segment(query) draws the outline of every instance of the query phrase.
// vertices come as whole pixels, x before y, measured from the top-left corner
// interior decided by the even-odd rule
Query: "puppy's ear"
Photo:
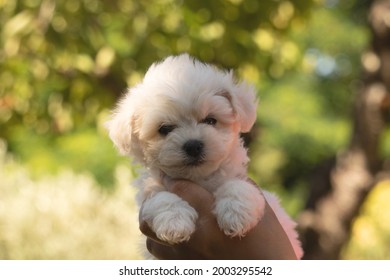
[[[241,126],[240,132],[245,133],[250,131],[256,120],[256,111],[258,103],[255,90],[253,86],[243,82],[235,85],[231,92],[225,91],[222,92],[221,95],[225,96],[230,102],[232,106],[238,120]]]
[[[104,124],[107,129],[110,137],[116,147],[122,155],[129,155],[132,149],[132,124],[134,116],[134,112],[132,104],[130,104],[130,93],[126,93],[128,94],[119,102],[118,106],[115,111],[111,116],[111,119]]]

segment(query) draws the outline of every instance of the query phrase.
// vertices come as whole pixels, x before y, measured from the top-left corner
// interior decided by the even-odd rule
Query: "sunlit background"
[[[0,0],[0,259],[140,259],[137,211],[130,183],[135,174],[128,160],[120,157],[108,138],[103,125],[115,103],[128,86],[136,85],[150,64],[169,55],[185,52],[221,67],[235,69],[238,77],[255,84],[260,100],[257,123],[250,144],[250,175],[260,186],[280,194],[283,204],[291,215],[298,218],[305,205],[308,194],[308,179],[315,168],[347,147],[351,139],[353,101],[361,84],[362,65],[375,70],[381,62],[367,51],[371,36],[367,23],[368,2],[355,0],[281,0],[267,1],[245,0],[188,1],[170,0],[143,1],[129,0]],[[390,181],[384,180],[373,188],[353,223],[350,239],[343,246],[340,259],[390,259]],[[387,127],[381,138],[380,151],[383,158],[390,158],[390,131]]]

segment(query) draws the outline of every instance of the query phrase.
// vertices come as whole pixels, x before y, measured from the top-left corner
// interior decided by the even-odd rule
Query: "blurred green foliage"
[[[390,240],[390,227],[388,222],[390,219],[390,206],[388,202],[390,195],[390,182],[388,179],[377,184],[369,196],[362,210],[362,214],[357,218],[353,225],[351,238],[349,242],[345,247],[343,257],[346,259],[390,259],[390,252],[389,248]]]
[[[334,1],[314,2],[310,0],[290,1],[221,0],[208,2],[164,0],[157,1],[37,0],[1,1],[0,74],[0,137],[7,140],[9,150],[21,159],[38,175],[48,171],[57,171],[60,166],[70,166],[78,171],[91,171],[105,186],[111,183],[116,158],[102,126],[105,117],[125,88],[138,82],[149,65],[153,62],[171,54],[187,52],[205,61],[214,63],[223,67],[236,69],[239,77],[255,83],[258,88],[261,102],[259,114],[263,135],[250,150],[261,158],[277,149],[280,154],[279,161],[261,166],[253,165],[252,171],[256,180],[269,184],[272,176],[279,181],[286,177],[300,177],[313,166],[345,144],[349,126],[347,120],[354,83],[358,73],[359,55],[366,44],[367,33],[363,25],[347,15],[357,1],[331,6]],[[312,150],[303,153],[297,148],[302,142]],[[271,173],[270,178],[262,174]]]
[[[251,160],[250,175],[262,186],[279,192],[288,211],[294,215],[299,211],[305,200],[307,178],[316,166],[347,145],[351,130],[351,104],[360,82],[360,57],[366,47],[370,36],[366,24],[367,0],[278,0],[268,1],[246,0],[185,1],[177,0],[138,1],[132,0],[0,0],[0,137],[6,142],[8,151],[37,178],[69,168],[78,173],[92,173],[100,186],[109,187],[115,186],[115,169],[125,160],[118,156],[107,136],[103,126],[104,121],[123,91],[139,81],[150,64],[172,54],[187,52],[205,61],[236,70],[237,76],[256,84],[260,101],[255,138],[250,147]],[[383,139],[382,152],[388,156],[390,152],[388,131]]]
[[[114,1],[80,0],[55,1],[51,0],[33,0],[9,1],[1,0],[0,5],[0,24],[1,28],[0,47],[0,137],[7,140],[9,150],[26,162],[36,171],[56,170],[57,166],[68,165],[78,169],[90,170],[101,180],[109,183],[112,178],[112,157],[106,155],[113,153],[108,146],[102,126],[103,119],[126,87],[137,82],[151,63],[173,53],[188,52],[204,60],[226,67],[238,68],[242,75],[258,82],[269,76],[294,68],[299,59],[299,48],[286,35],[292,24],[301,25],[312,4],[310,0],[261,2],[252,0],[212,1],[207,2],[163,0],[159,1],[138,1],[118,0]],[[94,140],[90,129],[98,131]],[[73,141],[81,141],[79,145],[69,145]]]

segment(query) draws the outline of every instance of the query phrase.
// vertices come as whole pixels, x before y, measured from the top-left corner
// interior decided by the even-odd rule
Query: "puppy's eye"
[[[213,117],[209,116],[207,117],[203,120],[201,122],[205,124],[212,125],[210,126],[215,126],[217,122],[217,120]]]
[[[158,131],[161,135],[165,136],[169,134],[171,132],[176,128],[176,125],[167,124],[163,124],[159,127]]]

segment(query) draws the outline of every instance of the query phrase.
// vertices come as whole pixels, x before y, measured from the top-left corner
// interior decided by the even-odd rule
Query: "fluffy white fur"
[[[247,181],[247,164],[249,160],[239,134],[250,131],[256,119],[257,100],[254,88],[244,82],[238,82],[233,78],[233,73],[219,70],[183,54],[179,56],[172,56],[150,67],[141,83],[130,89],[119,103],[108,124],[109,135],[122,154],[132,156],[145,167],[144,173],[138,180],[139,191],[138,199],[143,205],[141,214],[155,232],[159,238],[173,244],[188,240],[195,229],[195,223],[198,215],[190,205],[174,194],[167,192],[161,182],[161,174],[176,178],[188,179],[199,184],[215,195],[214,212],[220,227],[226,235],[242,237],[262,219],[266,199],[274,210],[292,243],[297,257],[301,259],[302,251],[294,229],[295,224],[280,206],[276,198],[267,192],[262,192]]]

